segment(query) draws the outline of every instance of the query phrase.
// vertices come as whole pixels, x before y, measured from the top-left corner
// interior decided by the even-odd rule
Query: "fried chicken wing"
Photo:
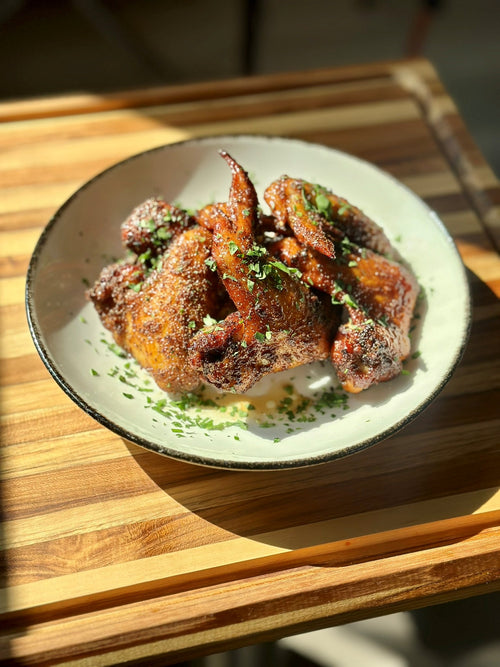
[[[226,152],[220,152],[232,170],[232,179],[227,209],[221,209],[214,225],[212,253],[220,276],[237,310],[223,321],[197,334],[192,341],[190,359],[206,380],[220,389],[244,392],[264,375],[328,357],[332,334],[336,323],[330,312],[300,279],[297,272],[270,256],[265,247],[257,244],[255,239],[258,225],[257,194],[247,174]]]
[[[188,349],[194,333],[203,326],[203,320],[207,315],[218,316],[220,291],[216,274],[209,269],[205,262],[209,258],[212,240],[210,232],[196,225],[180,234],[172,242],[160,266],[148,275],[135,264],[118,264],[105,268],[96,284],[89,294],[105,327],[111,331],[116,342],[150,372],[160,388],[170,392],[183,392],[195,389],[200,383],[200,372],[188,363]]]
[[[284,176],[271,184],[264,193],[264,198],[283,229],[289,225],[300,242],[331,258],[335,257],[335,241],[340,241],[346,234],[352,242],[385,255],[392,250],[391,244],[381,228],[358,208],[323,187],[303,180]]]
[[[346,238],[336,246],[337,259],[333,261],[321,254],[303,246],[295,238],[285,238],[272,246],[272,251],[289,265],[300,269],[305,281],[331,295],[333,302],[343,306],[345,310],[344,320],[337,331],[331,350],[331,359],[343,388],[347,391],[356,393],[376,383],[387,381],[401,372],[403,360],[408,356],[410,349],[409,331],[412,315],[419,289],[416,279],[405,267],[370,250],[355,245]]]
[[[146,253],[151,257],[156,257],[163,252],[174,238],[190,227],[196,225],[196,220],[184,210],[155,197],[148,199],[135,208],[121,226],[121,236],[123,245],[137,255]]]

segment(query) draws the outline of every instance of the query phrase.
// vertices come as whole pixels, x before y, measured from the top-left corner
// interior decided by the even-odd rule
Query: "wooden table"
[[[69,663],[105,665],[134,661],[163,664],[322,627],[498,590],[500,586],[499,312],[500,264],[498,256],[500,189],[497,179],[472,141],[454,105],[429,62],[421,60],[276,75],[101,96],[83,95],[0,104],[1,337],[3,434],[1,495],[3,519],[1,534],[5,575],[1,601],[1,660],[24,664]],[[29,258],[39,234],[55,209],[86,179],[128,155],[161,144],[199,135],[243,132],[286,135],[334,146],[369,160],[395,175],[438,211],[455,240],[468,270],[474,303],[472,333],[463,361],[438,399],[403,432],[353,456],[312,468],[266,472],[221,471],[169,460],[124,441],[85,415],[54,383],[34,350],[24,315],[24,281]]]

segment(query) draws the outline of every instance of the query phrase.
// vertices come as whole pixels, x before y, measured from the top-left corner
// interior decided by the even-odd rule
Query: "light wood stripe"
[[[40,231],[39,227],[34,229],[18,230],[14,232],[3,232],[0,237],[2,242],[2,245],[0,251],[0,257],[7,257],[17,255],[30,255],[40,235]]]
[[[14,230],[30,229],[37,228],[39,229],[46,224],[53,214],[54,208],[37,208],[29,210],[18,203],[18,210],[4,214],[0,214],[0,234]]]
[[[19,186],[12,188],[4,188],[0,190],[0,214],[6,213],[8,214],[19,211],[21,201],[26,209],[44,207],[54,210],[61,205],[85,182],[83,181],[62,181],[58,180],[52,183],[47,183],[36,186],[36,185]]]
[[[128,451],[124,450],[123,443],[120,438],[106,429],[100,429],[96,434],[95,429],[91,431],[83,431],[69,434],[60,438],[44,439],[9,446],[5,445],[2,454],[2,463],[3,475],[6,480],[24,476],[35,473],[42,474],[59,471],[71,467],[104,461],[108,461],[128,455]]]
[[[50,378],[41,381],[37,381],[15,385],[2,389],[0,394],[4,411],[10,415],[36,410],[40,403],[40,396],[43,396],[51,406],[63,405],[67,405],[68,399],[63,390]]]
[[[25,278],[23,275],[22,277],[18,277],[0,280],[0,298],[2,305],[6,305],[9,306],[24,302]]]
[[[34,348],[34,345],[30,335],[26,327],[22,327],[17,330],[9,331],[4,334],[0,334],[0,359],[4,360],[8,359],[12,359],[31,354]],[[17,301],[12,302],[17,304]]]
[[[499,260],[498,253],[493,249],[486,250],[482,249],[478,246],[472,246],[457,239],[457,247],[466,257],[466,266],[479,278],[484,282],[487,283],[497,296],[499,296],[498,288],[499,268]]]
[[[96,153],[115,161],[154,146],[184,139],[212,134],[254,133],[298,134],[302,128],[314,127],[336,129],[367,125],[373,126],[387,124],[392,121],[417,118],[418,110],[410,99],[398,101],[374,103],[367,110],[365,106],[353,106],[334,109],[322,109],[259,117],[254,119],[229,120],[225,122],[223,128],[217,123],[197,124],[184,129],[166,126],[136,132],[124,142],[122,135],[99,137],[87,137],[70,141],[58,140],[51,142],[51,150],[47,152],[47,145],[43,143],[13,149],[3,156],[0,165],[0,169],[19,169],[27,162],[32,165],[51,167],[69,161],[73,155],[78,154],[79,161],[92,160]]]

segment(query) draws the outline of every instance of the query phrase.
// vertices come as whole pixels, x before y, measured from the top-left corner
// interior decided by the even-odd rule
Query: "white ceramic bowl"
[[[215,136],[168,145],[136,155],[104,171],[84,185],[62,206],[45,228],[35,249],[28,272],[26,301],[29,326],[38,352],[55,380],[79,406],[116,434],[161,454],[199,464],[239,469],[271,469],[316,464],[353,453],[391,435],[408,423],[433,400],[449,379],[461,357],[467,339],[470,322],[470,298],[465,270],[456,248],[437,215],[400,182],[370,164],[336,150],[296,140],[257,136]],[[173,404],[131,360],[117,356],[109,335],[102,327],[92,305],[85,300],[85,286],[96,279],[104,265],[124,254],[120,240],[120,225],[132,208],[154,194],[193,210],[211,201],[227,200],[231,174],[217,151],[222,148],[226,150],[250,173],[264,208],[263,189],[283,173],[324,185],[362,209],[382,227],[418,279],[427,297],[419,304],[413,340],[413,357],[406,365],[404,375],[349,398],[346,406],[328,410],[323,414],[311,407],[310,421],[288,420],[278,409],[291,386],[303,396],[311,396],[335,381],[330,363],[316,364],[265,378],[244,397],[221,397],[226,413],[206,407],[196,410]],[[213,431],[213,425],[224,421],[234,412],[243,423]],[[257,411],[246,412],[246,402],[259,406]]]

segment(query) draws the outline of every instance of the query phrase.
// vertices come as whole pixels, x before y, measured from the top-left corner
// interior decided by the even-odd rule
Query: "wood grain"
[[[171,664],[186,658],[298,632],[500,589],[499,405],[500,401],[500,263],[498,258],[500,191],[497,179],[471,139],[456,108],[429,62],[421,60],[292,73],[98,96],[84,95],[0,104],[0,270],[1,530],[2,575],[0,657],[4,664]],[[84,414],[52,380],[33,348],[24,313],[25,275],[31,252],[44,225],[66,198],[95,173],[135,152],[188,137],[237,132],[287,135],[332,146],[373,162],[404,182],[440,214],[466,264],[473,298],[473,323],[469,342],[458,370],[438,398],[402,432],[356,455],[311,469],[244,473],[204,468],[162,458],[121,439]]]

